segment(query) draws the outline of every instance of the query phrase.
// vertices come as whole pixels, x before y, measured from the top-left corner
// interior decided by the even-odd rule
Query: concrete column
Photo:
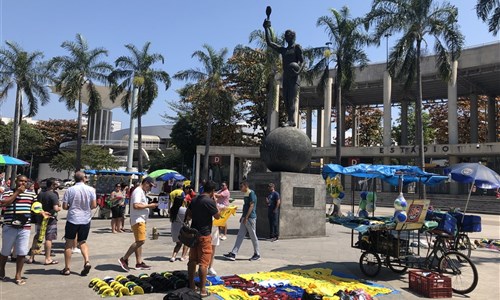
[[[399,141],[400,145],[408,145],[408,99],[403,99],[401,103],[401,140]]]
[[[458,195],[459,193],[459,183],[453,180],[451,180],[450,185],[450,194],[453,195]],[[456,156],[450,156],[448,157],[449,161],[449,166],[452,166],[458,163],[459,161],[458,157]]]
[[[322,131],[323,127],[323,111],[322,109],[318,109],[317,112],[317,127],[316,125],[317,131],[317,147],[323,147],[323,135]]]
[[[308,107],[307,109],[306,116],[306,135],[310,138],[308,139],[312,139],[312,108]]]
[[[230,190],[234,190],[234,175],[235,167],[234,169],[235,158],[234,154],[230,154],[230,161],[229,178],[229,183],[228,189]]]
[[[448,134],[449,144],[458,144],[458,124],[457,101],[457,77],[458,61],[454,61],[451,63],[452,71],[451,77],[448,83]]]
[[[352,137],[353,143],[351,144],[355,147],[357,147],[359,146],[358,137],[358,128],[359,124],[358,115],[358,110],[356,106],[357,105],[353,105],[353,118]]]
[[[392,80],[390,75],[388,71],[384,71],[383,84],[383,103],[384,108],[383,113],[383,145],[386,147],[391,146],[392,142],[391,137],[391,100],[392,84]]]
[[[497,139],[496,124],[499,112],[497,107],[496,109],[496,104],[495,97],[493,96],[489,96],[488,99],[488,104],[487,108],[488,110],[487,114],[488,130],[488,142],[493,143],[493,142],[497,142]]]
[[[332,98],[332,91],[333,79],[329,76],[326,83],[324,93],[324,106],[323,129],[323,139],[324,147],[331,147],[332,141],[331,132],[331,128]]]
[[[478,99],[477,94],[473,93],[470,96],[470,142],[473,143],[478,143],[478,129],[479,125],[478,114]]]
[[[200,177],[200,166],[201,154],[197,152],[196,154],[196,158],[195,175],[195,190],[197,193],[199,189]]]
[[[279,127],[279,105],[280,85],[276,83],[274,91],[273,104],[273,108],[271,112],[270,119],[270,128],[269,132]]]

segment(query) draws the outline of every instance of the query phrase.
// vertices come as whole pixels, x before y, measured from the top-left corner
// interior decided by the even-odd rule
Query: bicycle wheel
[[[471,254],[471,250],[472,248],[469,237],[465,234],[460,232],[454,240],[453,250],[454,250],[461,253],[470,258]]]
[[[374,277],[380,272],[381,268],[381,262],[380,258],[377,253],[369,252],[365,252],[361,255],[359,263],[361,271],[363,274],[369,277]]]
[[[453,251],[448,252],[442,257],[439,262],[439,271],[445,275],[451,278],[452,289],[455,293],[462,294],[467,294],[471,292],[476,288],[478,281],[478,273],[476,268],[472,261],[468,257],[463,254],[459,252]]]
[[[389,268],[389,269],[395,273],[401,274],[406,272],[407,270],[409,268],[402,264],[401,260],[398,258],[392,258],[392,260],[390,256],[387,256],[386,260],[386,264]]]

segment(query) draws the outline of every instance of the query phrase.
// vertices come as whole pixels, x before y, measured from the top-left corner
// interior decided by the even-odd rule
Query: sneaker
[[[260,260],[261,257],[259,256],[261,255],[255,254],[248,260],[252,261],[256,261]]]
[[[271,239],[271,242],[275,242],[278,241],[279,238],[277,237],[275,237]]]
[[[221,240],[223,241],[227,239],[227,236],[223,235],[220,237],[220,241]]]
[[[124,271],[128,272],[130,269],[128,265],[128,260],[123,259],[123,257],[122,257],[118,260],[121,267]]]
[[[217,273],[211,266],[208,270],[208,275],[212,276],[216,276],[217,274]]]
[[[139,264],[136,264],[136,270],[150,270],[151,268],[152,267],[147,265],[143,262]]]
[[[81,250],[78,248],[73,248],[72,250],[72,254],[81,254]]]
[[[175,257],[171,257],[169,261],[171,262],[175,262],[176,258]]]
[[[236,257],[234,253],[230,252],[226,254],[223,254],[224,257],[229,260],[234,261],[236,260]]]

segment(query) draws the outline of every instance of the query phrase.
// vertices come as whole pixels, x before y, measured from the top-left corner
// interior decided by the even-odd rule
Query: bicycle
[[[406,255],[400,255],[401,251],[400,246],[408,245],[407,241],[402,243],[398,236],[398,243],[396,249],[383,249],[387,251],[375,248],[364,249],[359,262],[361,271],[367,276],[372,277],[376,276],[380,271],[382,264],[381,255],[384,259],[384,263],[393,271],[397,273],[404,273],[409,268],[415,268],[438,272],[451,278],[453,292],[460,294],[467,294],[471,292],[476,288],[478,281],[478,274],[477,269],[472,261],[465,254],[455,251],[449,251],[448,241],[451,237],[446,234],[435,232],[429,232],[435,236],[435,241],[432,247],[428,249],[426,257],[422,257],[415,255],[410,251],[406,251]],[[391,240],[392,245],[394,240]]]

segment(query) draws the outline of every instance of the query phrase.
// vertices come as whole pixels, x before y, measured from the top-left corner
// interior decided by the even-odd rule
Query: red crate
[[[452,296],[451,278],[448,277],[435,272],[428,272],[413,270],[409,270],[409,288],[410,290],[429,298],[451,298]]]

